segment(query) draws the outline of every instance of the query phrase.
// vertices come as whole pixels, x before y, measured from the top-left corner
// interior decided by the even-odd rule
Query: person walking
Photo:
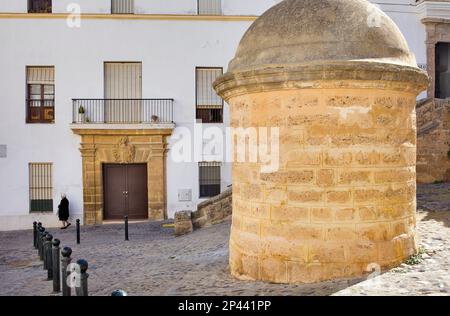
[[[69,202],[65,194],[61,194],[61,201],[58,207],[58,216],[60,221],[62,222],[63,226],[61,229],[65,229],[69,227],[72,224],[68,221],[69,219]]]

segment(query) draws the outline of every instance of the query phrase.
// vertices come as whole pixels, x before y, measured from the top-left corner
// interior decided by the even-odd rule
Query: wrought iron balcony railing
[[[173,123],[173,99],[73,99],[73,123],[82,124],[162,124]]]

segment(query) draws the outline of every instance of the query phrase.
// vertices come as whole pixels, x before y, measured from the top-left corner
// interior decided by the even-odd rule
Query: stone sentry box
[[[281,283],[307,283],[346,277],[360,276],[378,266],[383,269],[395,266],[417,251],[415,228],[416,194],[416,118],[415,113],[416,95],[427,88],[428,76],[418,68],[415,59],[397,26],[380,10],[364,0],[286,0],[273,7],[254,22],[241,41],[235,57],[230,63],[228,72],[214,83],[215,89],[231,106],[231,127],[280,127],[280,169],[272,173],[261,173],[261,163],[233,163],[233,220],[230,241],[230,268],[233,275],[241,279],[260,280]]]

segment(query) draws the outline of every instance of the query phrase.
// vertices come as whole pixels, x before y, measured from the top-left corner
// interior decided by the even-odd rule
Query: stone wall
[[[221,222],[227,218],[232,215],[232,189],[231,187],[217,196],[210,199],[199,204],[197,210],[192,215],[193,224],[196,229],[206,226],[216,224]]]
[[[178,236],[192,232],[193,228],[198,229],[203,227],[220,223],[230,217],[232,213],[232,189],[231,187],[217,196],[210,199],[199,204],[196,211],[191,213],[190,211],[180,211],[175,214],[175,235]]]
[[[174,223],[175,221],[174,232],[175,236],[179,236],[187,234],[192,232],[193,230],[192,217],[192,212],[190,211],[180,211],[175,214]]]
[[[444,181],[450,181],[450,159],[448,155],[450,148],[450,100],[431,99],[427,99],[417,103],[417,128],[418,132],[417,147],[417,183],[430,183]]]
[[[235,163],[233,167],[233,216],[230,246],[230,269],[237,278],[247,280],[261,280],[279,283],[306,283],[362,275],[373,264],[385,269],[397,265],[416,251],[415,226],[415,165],[416,161],[415,94],[387,89],[301,89],[303,90],[271,91],[233,97],[229,101],[233,109],[231,117],[232,126],[262,126],[275,123],[280,126],[280,171],[266,174],[260,172],[260,165],[252,163]]]

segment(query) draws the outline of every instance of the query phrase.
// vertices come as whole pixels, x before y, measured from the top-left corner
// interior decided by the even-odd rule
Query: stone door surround
[[[74,133],[81,136],[81,143],[80,150],[82,158],[84,223],[88,225],[102,224],[104,212],[103,206],[104,202],[103,177],[103,164],[108,163],[130,164],[135,163],[146,163],[148,176],[148,219],[153,220],[163,220],[167,218],[166,201],[166,165],[167,139],[172,133],[173,128],[143,129],[89,129],[72,127]]]
[[[426,38],[427,56],[427,70],[428,74],[431,79],[430,85],[428,87],[428,97],[434,98],[435,94],[435,86],[436,58],[436,43],[443,42],[450,43],[450,20],[444,19],[430,18],[422,19],[422,23],[426,26],[427,40]]]

